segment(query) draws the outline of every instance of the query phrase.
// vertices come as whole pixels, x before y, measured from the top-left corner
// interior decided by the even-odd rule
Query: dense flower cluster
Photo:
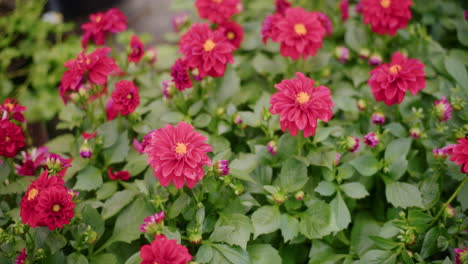
[[[203,165],[211,166],[211,161],[206,153],[212,151],[211,146],[205,143],[207,138],[196,132],[192,126],[184,122],[180,122],[177,126],[167,125],[163,128],[152,131],[144,141],[144,153],[148,153],[148,162],[153,169],[154,175],[158,179],[162,186],[168,186],[172,181],[178,189],[183,187],[185,182],[190,189],[204,177]]]
[[[272,95],[270,102],[271,106],[270,111],[273,115],[280,114],[280,124],[283,131],[288,130],[295,137],[300,129],[304,131],[303,137],[314,136],[317,126],[317,120],[320,119],[327,123],[333,116],[332,108],[334,104],[332,100],[330,90],[324,86],[319,86],[315,87],[313,80],[298,72],[296,78],[284,80],[274,87],[279,91]]]
[[[392,60],[390,64],[381,64],[370,72],[371,77],[369,78],[368,83],[374,96],[377,101],[384,101],[386,105],[400,104],[403,100],[408,89],[414,96],[419,91],[425,88],[426,84],[425,79],[424,65],[418,59],[409,59],[399,52],[395,52],[392,57]]]
[[[64,182],[60,177],[54,176],[50,176],[47,170],[41,174],[37,180],[31,183],[21,201],[20,205],[21,209],[20,214],[22,222],[34,227],[41,226],[46,226],[51,230],[62,227],[70,222],[74,215],[74,209],[75,205],[72,199],[72,195],[69,194],[68,189],[64,186]]]

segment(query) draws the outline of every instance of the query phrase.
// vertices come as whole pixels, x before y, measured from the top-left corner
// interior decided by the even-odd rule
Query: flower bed
[[[54,100],[63,105],[58,115],[60,134],[43,146],[33,148],[26,124],[37,105],[10,94],[0,106],[0,226],[0,262],[33,263],[143,263],[148,264],[217,263],[468,263],[468,123],[467,22],[457,1],[426,3],[421,0],[366,0],[335,3],[326,1],[285,1],[196,0],[195,4],[175,0],[175,8],[195,10],[193,15],[182,13],[173,18],[174,32],[165,37],[178,43],[150,47],[148,35],[139,36],[128,29],[125,15],[116,8],[90,15],[89,21],[82,25],[81,46],[64,64]],[[19,84],[18,80],[9,79],[10,84]]]

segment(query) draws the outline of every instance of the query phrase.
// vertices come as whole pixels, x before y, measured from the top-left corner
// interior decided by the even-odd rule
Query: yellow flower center
[[[13,110],[14,106],[12,103],[6,103],[6,107],[11,111]]]
[[[37,197],[38,191],[36,188],[34,188],[32,189],[28,192],[27,200],[31,200],[35,199],[36,195]]]
[[[54,205],[53,205],[52,209],[55,213],[56,212],[60,211],[61,207],[60,205],[56,204]]]
[[[96,18],[96,22],[100,22],[102,18],[99,14]]]
[[[229,32],[227,33],[227,37],[229,40],[233,40],[235,38],[235,34],[233,32]]]
[[[308,93],[304,92],[299,92],[296,96],[296,101],[301,104],[303,104],[309,101],[310,97],[310,95]]]
[[[297,35],[302,36],[307,34],[307,30],[305,26],[303,25],[305,24],[298,23],[300,24],[295,24],[294,26],[294,30]]]
[[[154,261],[153,264],[160,264],[156,261]]]
[[[11,139],[8,135],[7,137],[6,135],[5,142],[9,142]]]
[[[132,99],[132,95],[130,94],[128,94],[127,97],[127,99]]]
[[[221,0],[212,0],[212,2],[219,4],[223,1]]]
[[[213,50],[216,45],[211,39],[207,39],[209,40],[206,40],[203,46],[204,50],[208,52],[212,50]]]
[[[380,5],[384,8],[388,8],[391,4],[391,0],[381,0],[380,3]]]
[[[180,155],[182,155],[186,154],[187,150],[187,145],[184,143],[179,142],[176,144],[175,151],[176,153]]]
[[[393,74],[398,74],[401,70],[402,67],[400,65],[396,64],[392,66],[389,69],[389,71]]]

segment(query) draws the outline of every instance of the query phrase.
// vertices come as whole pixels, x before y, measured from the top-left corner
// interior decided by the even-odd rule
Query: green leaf
[[[347,183],[340,185],[340,189],[349,197],[356,199],[361,199],[369,195],[364,185],[358,182],[354,182],[350,183]]]
[[[356,52],[358,52],[363,48],[367,46],[367,35],[363,27],[352,22],[344,24],[346,28],[345,37],[345,43],[352,49]]]
[[[309,259],[309,264],[331,264],[336,263],[346,255],[338,254],[337,254],[333,248],[326,243],[323,242],[319,240],[313,240],[312,245],[312,247],[309,253],[310,261]]]
[[[134,254],[129,258],[127,260],[125,263],[126,264],[139,264],[143,261],[142,260],[140,256],[140,252],[137,252]],[[96,264],[98,264],[97,262]]]
[[[212,119],[210,115],[206,113],[201,113],[203,114],[199,114],[194,120],[193,123],[195,127],[201,128],[205,127],[209,125]]]
[[[122,191],[116,192],[113,196],[104,203],[102,212],[102,216],[104,220],[108,219],[116,214],[132,201],[136,194],[136,192],[132,190],[124,190]]]
[[[385,129],[388,130],[393,136],[398,137],[403,137],[407,136],[407,132],[405,128],[399,123],[391,123],[387,125],[386,124]]]
[[[62,154],[65,153],[70,153],[70,147],[74,145],[75,139],[73,135],[71,134],[65,134],[57,137],[49,141],[46,145],[47,148],[50,153]]]
[[[336,224],[339,230],[346,229],[351,221],[351,216],[348,208],[340,193],[338,192],[337,196],[331,201],[330,206],[331,206],[335,216]]]
[[[408,162],[406,158],[402,156],[394,159],[391,161],[389,167],[388,166],[389,171],[389,175],[393,180],[397,180],[401,178],[405,173],[407,169],[408,165]]]
[[[108,148],[112,146],[116,142],[118,138],[117,119],[110,121],[103,124],[97,129],[98,135],[102,138],[103,142],[103,149]]]
[[[208,263],[213,257],[213,248],[207,245],[203,244],[199,249],[196,254],[195,259],[197,262],[204,263]]]
[[[91,226],[92,230],[98,233],[98,239],[101,237],[105,230],[105,225],[104,221],[98,211],[89,204],[85,205],[82,210],[83,219],[83,223],[87,225]]]
[[[264,55],[262,53],[258,52],[252,61],[252,65],[256,71],[256,72],[260,73],[264,73],[277,74],[281,72],[282,72],[283,65],[276,63],[272,60]]]
[[[7,185],[3,184],[0,184],[0,194],[3,195],[11,194],[16,193],[22,193],[26,191],[31,182],[29,181],[32,180],[28,177],[23,177],[16,180],[16,181],[11,183]]]
[[[129,172],[132,177],[134,177],[136,176],[145,170],[148,166],[147,159],[146,155],[140,155],[136,157],[129,159],[128,163],[121,169]]]
[[[256,155],[252,154],[246,154],[237,159],[234,159],[230,164],[230,173],[232,176],[242,180],[253,182],[254,182],[252,178],[251,178],[249,174],[256,168],[258,161]]]
[[[229,65],[227,68],[221,81],[221,84],[217,91],[217,96],[215,97],[218,102],[222,103],[227,99],[233,96],[238,93],[239,93],[240,89],[240,79],[238,76],[236,71],[235,71],[233,66]]]
[[[334,184],[330,182],[326,181],[321,181],[315,189],[316,192],[323,196],[330,196],[334,194],[336,190],[336,188]]]
[[[330,228],[329,228],[332,222],[332,211],[330,206],[324,202],[319,200],[317,200],[301,215],[301,219],[299,229],[301,233],[310,239],[321,238],[331,232]]]
[[[425,235],[422,245],[421,250],[421,257],[424,258],[431,256],[437,252],[437,240],[442,233],[442,231],[438,226],[431,228]]]
[[[248,240],[250,239],[250,234],[253,233],[253,227],[250,220],[247,216],[240,214],[231,214],[229,215],[221,215],[216,224],[214,230],[209,239],[215,242],[225,242],[231,245],[237,245],[246,250]]]
[[[248,247],[248,252],[251,258],[251,263],[260,264],[281,264],[282,260],[277,250],[270,245],[268,244],[256,244]]]
[[[118,185],[116,181],[110,181],[105,183],[104,183],[99,190],[96,191],[96,197],[98,200],[102,200],[106,199],[110,197],[117,191],[118,187]]]
[[[382,264],[391,257],[392,252],[390,251],[375,249],[366,252],[361,258],[359,264]]]
[[[191,200],[190,195],[189,197],[186,193],[182,192],[176,200],[169,209],[168,212],[168,218],[171,219],[176,217],[190,204]]]
[[[67,264],[87,264],[89,263],[86,257],[83,255],[79,253],[75,252],[67,256]]]
[[[78,173],[77,177],[77,181],[74,187],[73,188],[74,190],[78,190],[87,191],[94,190],[100,187],[103,183],[101,171],[95,167],[91,166],[88,166],[83,170]]]
[[[138,197],[119,214],[115,223],[113,234],[112,236],[103,246],[107,246],[115,242],[119,241],[129,243],[139,238],[141,234],[139,230],[139,224],[134,223],[143,223],[144,218],[150,215],[152,213],[149,210],[144,198]]]
[[[113,145],[109,148],[104,150],[103,152],[106,160],[106,164],[112,164],[121,162],[125,161],[126,158],[130,149],[128,135],[128,131],[124,131],[118,138],[118,141]]]
[[[287,192],[294,192],[302,188],[306,183],[308,179],[307,174],[307,168],[304,163],[296,159],[292,158],[283,162],[282,165],[281,171],[278,178],[278,186]]]
[[[237,264],[250,264],[250,260],[247,251],[243,250],[242,249],[238,247],[234,247],[222,244],[215,244],[215,243],[211,246],[215,249],[225,257],[230,263]],[[210,263],[214,263],[213,261]]]
[[[259,235],[264,234],[270,233],[276,231],[280,227],[281,221],[279,208],[275,206],[264,206],[256,210],[252,215],[252,222],[254,230],[254,239],[258,237]]]
[[[117,257],[113,254],[109,253],[104,253],[106,254],[101,254],[97,256],[91,258],[91,264],[95,264],[110,263],[118,263]]]
[[[389,239],[380,237],[378,236],[370,236],[370,237],[380,249],[389,250],[393,249],[399,246],[399,243]]]
[[[59,250],[66,246],[67,242],[66,238],[60,234],[55,232],[50,232],[47,237],[46,243],[49,247],[51,251],[51,254],[54,254]]]
[[[358,214],[353,220],[353,227],[351,233],[351,252],[355,252],[359,256],[361,256],[375,244],[370,238],[370,236],[375,236],[379,234],[380,228],[378,222],[373,219],[370,215],[364,214]]]
[[[432,221],[433,217],[431,215],[424,213],[422,210],[413,208],[409,210],[408,215],[408,223],[412,226],[416,228],[416,232],[418,233],[422,233],[429,227],[429,223]]]
[[[386,195],[387,199],[393,206],[398,207],[404,208],[411,207],[423,207],[422,202],[421,194],[418,188],[413,185],[407,183],[399,182],[392,182],[386,185]]]
[[[452,56],[448,56],[450,57],[445,57],[444,64],[447,71],[458,83],[458,84],[466,89],[468,89],[468,73],[464,64],[459,59]]]
[[[375,174],[379,169],[380,165],[377,159],[371,154],[366,154],[364,155],[359,157],[351,161],[349,164],[358,171],[361,175],[366,176],[371,176]]]
[[[188,110],[188,114],[191,116],[195,116],[202,108],[204,103],[203,101],[199,101],[190,106]]]
[[[253,127],[257,127],[260,126],[261,122],[260,115],[259,117],[256,113],[249,111],[241,111],[239,112],[238,112],[243,122],[244,123],[249,126]]]
[[[280,229],[284,240],[286,242],[293,239],[294,238],[298,235],[299,229],[299,221],[294,217],[287,214],[282,214],[281,217]]]
[[[182,113],[178,112],[168,112],[161,116],[162,121],[166,122],[167,123],[175,124],[179,122],[184,120],[184,116]]]
[[[406,158],[407,155],[410,148],[412,139],[410,138],[401,138],[394,140],[389,143],[385,151],[385,159],[388,163],[398,158]]]

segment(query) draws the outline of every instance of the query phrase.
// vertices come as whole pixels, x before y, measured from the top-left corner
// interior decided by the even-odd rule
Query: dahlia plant
[[[172,20],[174,32],[166,35],[168,44],[152,46],[148,35],[136,35],[128,26],[125,14],[117,9],[92,14],[82,26],[81,45],[78,40],[74,54],[65,62],[54,100],[62,105],[57,124],[60,133],[43,146],[34,146],[27,125],[36,107],[13,96],[2,99],[0,107],[0,263],[142,263],[146,264],[227,263],[310,263],[468,263],[468,119],[467,24],[459,1],[430,2],[405,0],[277,1],[197,0],[174,2],[174,9],[194,12],[177,14]],[[443,20],[442,24],[434,22],[434,17]]]

